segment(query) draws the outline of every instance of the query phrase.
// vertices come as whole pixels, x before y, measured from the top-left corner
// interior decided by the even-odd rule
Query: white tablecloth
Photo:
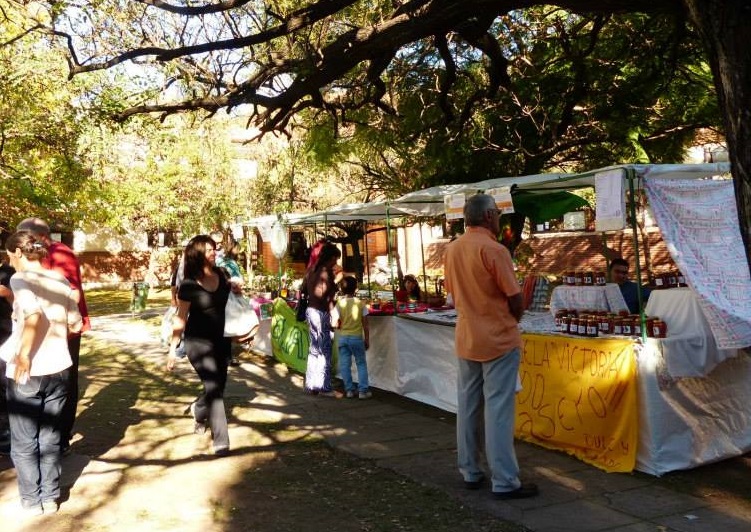
[[[696,296],[690,288],[672,288],[674,289],[652,291],[644,312],[649,316],[658,317],[667,323],[668,336],[660,342],[668,373],[673,377],[699,377],[707,375],[720,363],[727,359],[736,357],[739,351],[735,349],[718,349],[709,325],[702,311]]]
[[[660,382],[659,371],[661,356],[659,350],[660,340],[650,339],[647,345],[638,349],[639,443],[636,469],[657,476],[671,471],[690,468],[740,455],[751,450],[751,367],[751,357],[745,355],[723,362],[708,377],[679,379],[666,387]],[[456,412],[456,358],[454,352],[454,331],[455,311],[435,313],[374,317],[370,319],[371,347],[367,352],[370,381],[373,386],[400,394],[451,412]]]
[[[617,313],[622,310],[629,310],[617,284],[610,283],[604,286],[572,286],[564,285],[558,286],[554,289],[551,297],[550,310],[553,316],[559,309],[596,310]]]

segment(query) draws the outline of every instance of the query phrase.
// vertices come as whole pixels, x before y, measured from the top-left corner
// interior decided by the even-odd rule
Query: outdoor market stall
[[[668,323],[671,334],[665,339],[616,337],[582,338],[556,332],[552,315],[526,315],[522,324],[524,348],[521,369],[522,390],[517,403],[517,437],[566,451],[610,471],[629,471],[634,468],[657,475],[731,457],[751,450],[751,359],[737,349],[751,345],[751,284],[742,249],[739,255],[731,237],[715,232],[707,239],[724,248],[722,265],[685,245],[682,225],[657,213],[677,264],[685,272],[692,289],[678,289],[695,299],[694,311],[678,317],[668,311],[672,306],[667,300],[683,296],[674,291],[657,292],[653,304]],[[371,321],[371,348],[367,354],[372,385],[451,411],[456,411],[456,365],[453,347],[453,312],[374,317]],[[427,214],[444,211],[442,194],[471,193],[513,184],[539,191],[594,184],[598,178],[642,180],[650,199],[663,188],[662,180],[669,178],[674,186],[688,187],[681,178],[711,176],[728,170],[717,165],[665,166],[632,165],[572,176],[531,176],[436,188],[434,192],[418,191],[392,202],[400,211]],[[282,306],[275,312],[271,335],[275,356],[304,364],[307,337],[290,320]],[[706,205],[703,213],[684,210],[690,202],[685,197],[678,209],[684,219],[706,218],[716,224],[722,215]],[[693,195],[704,198],[706,191],[703,187]],[[732,278],[724,272],[729,262]],[[708,338],[717,338],[714,350]],[[709,262],[711,275],[702,270]],[[728,212],[726,196],[721,209]],[[723,223],[732,227],[732,216]]]

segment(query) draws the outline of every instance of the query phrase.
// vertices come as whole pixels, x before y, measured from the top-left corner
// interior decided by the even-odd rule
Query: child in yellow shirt
[[[336,307],[339,315],[338,328],[338,347],[339,367],[347,398],[354,398],[356,390],[352,378],[351,364],[354,357],[358,375],[357,394],[358,399],[367,399],[372,396],[369,387],[367,364],[365,351],[369,348],[369,331],[367,317],[367,308],[363,301],[356,297],[357,281],[354,276],[345,276],[340,283],[340,289],[344,296],[337,300]]]

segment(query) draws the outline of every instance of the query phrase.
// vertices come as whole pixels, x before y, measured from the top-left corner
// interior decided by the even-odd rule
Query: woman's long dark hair
[[[36,236],[30,231],[22,230],[14,233],[6,239],[5,247],[8,252],[15,252],[16,249],[20,249],[23,255],[28,259],[37,261],[42,259],[47,256],[47,248],[41,239]]]
[[[205,254],[208,247],[216,250],[216,243],[207,235],[197,235],[192,238],[186,246],[184,254],[184,277],[187,279],[199,280],[204,276],[204,267],[209,263]]]
[[[413,275],[409,274],[404,276],[402,284],[402,289],[406,291],[406,282],[410,281],[414,283],[414,286],[412,290],[408,295],[408,297],[412,297],[420,299],[421,295],[421,290],[417,278]]]
[[[338,259],[341,257],[341,251],[332,243],[326,242],[322,247],[318,255],[318,259],[313,270],[317,271],[324,267],[331,259],[335,257]]]

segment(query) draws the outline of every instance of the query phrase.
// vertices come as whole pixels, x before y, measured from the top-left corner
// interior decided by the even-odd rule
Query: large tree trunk
[[[724,113],[725,132],[734,180],[735,195],[738,208],[739,224],[748,262],[751,270],[751,243],[749,237],[751,222],[751,47],[748,40],[751,35],[751,3],[747,0],[684,0],[693,23],[702,35],[709,57],[720,106]]]

